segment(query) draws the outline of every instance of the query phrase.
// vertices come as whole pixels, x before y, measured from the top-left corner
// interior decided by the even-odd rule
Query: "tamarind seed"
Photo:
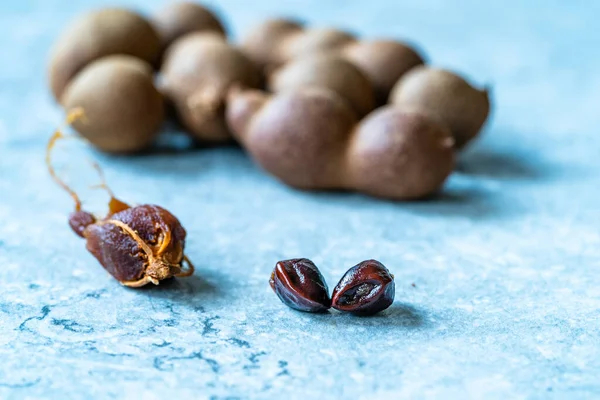
[[[331,303],[326,282],[316,266],[311,260],[304,258],[279,261],[271,274],[270,285],[281,301],[290,308],[305,312],[324,312],[330,308]]]
[[[391,306],[394,300],[395,294],[395,288],[394,277],[383,264],[375,260],[366,260],[354,266],[347,271],[333,290],[332,301],[332,307],[340,311],[349,312],[358,315],[372,315],[384,310]]]

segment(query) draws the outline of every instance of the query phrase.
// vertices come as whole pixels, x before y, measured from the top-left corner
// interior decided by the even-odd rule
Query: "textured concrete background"
[[[98,157],[114,190],[126,201],[158,203],[175,212],[189,232],[188,252],[198,269],[195,277],[141,290],[124,289],[104,272],[65,223],[73,204],[49,179],[43,164],[44,143],[63,116],[49,98],[44,80],[47,51],[66,21],[102,1],[24,0],[0,4],[0,195],[0,399],[47,398],[273,398],[285,394],[287,398],[492,398],[600,398],[600,137],[600,86],[597,19],[600,4],[589,1],[318,1],[285,2],[226,0],[216,2],[238,34],[268,15],[300,15],[316,25],[339,25],[368,36],[384,35],[410,39],[422,46],[433,64],[460,69],[476,82],[494,84],[495,112],[483,139],[467,152],[440,199],[424,203],[390,203],[350,194],[308,194],[287,189],[261,172],[237,149],[218,149],[127,158]],[[278,258],[312,257],[332,286],[347,268],[366,258],[378,258],[397,276],[397,300],[390,310],[374,318],[355,318],[339,314],[305,315],[283,307],[267,285],[269,273]],[[70,167],[62,172],[76,176],[82,157],[60,153]],[[151,11],[160,1],[121,1]]]

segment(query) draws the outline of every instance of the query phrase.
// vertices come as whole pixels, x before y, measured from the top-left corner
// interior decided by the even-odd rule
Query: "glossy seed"
[[[350,312],[359,315],[373,315],[388,308],[393,302],[395,294],[395,285],[393,276],[384,265],[375,260],[368,260],[360,263],[348,270],[339,282],[334,289],[332,297],[332,307],[340,311]]]
[[[318,269],[312,261],[302,258],[279,261],[276,265],[270,279],[270,285],[282,302],[286,305],[294,309],[305,312],[323,312],[327,310],[331,307],[331,300],[328,293],[328,287],[323,277]]]

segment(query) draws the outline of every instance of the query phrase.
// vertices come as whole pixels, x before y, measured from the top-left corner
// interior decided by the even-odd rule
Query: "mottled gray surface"
[[[466,154],[440,199],[423,203],[390,203],[350,194],[308,194],[287,189],[261,172],[238,149],[219,149],[128,158],[99,157],[113,188],[125,201],[158,203],[175,212],[189,232],[188,252],[199,268],[195,277],[141,290],[124,289],[104,272],[67,227],[66,216],[73,204],[48,178],[42,159],[45,142],[62,117],[48,96],[43,77],[48,47],[67,21],[99,1],[24,0],[0,4],[0,152],[0,399],[45,398],[273,398],[285,394],[287,398],[531,398],[598,398],[600,394],[600,187],[600,140],[598,136],[600,91],[597,17],[600,5],[589,1],[439,1],[291,1],[279,6],[270,1],[218,1],[238,33],[267,15],[297,14],[318,25],[337,24],[371,36],[388,35],[409,38],[421,44],[434,64],[457,68],[479,83],[493,83],[496,111],[483,139]],[[339,314],[305,315],[283,307],[266,283],[275,260],[300,256],[314,259],[332,287],[346,269],[365,258],[376,258],[388,265],[397,278],[397,301],[390,310],[375,318],[355,318]],[[76,176],[82,157],[59,156],[71,166],[61,172]],[[150,10],[160,1],[127,1]],[[87,170],[89,184],[96,178]]]

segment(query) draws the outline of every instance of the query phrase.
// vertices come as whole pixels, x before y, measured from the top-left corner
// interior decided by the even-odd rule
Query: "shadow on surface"
[[[158,299],[165,299],[171,301],[185,304],[195,308],[204,304],[209,300],[214,300],[214,298],[222,295],[218,287],[205,279],[197,275],[193,275],[186,278],[172,278],[161,282],[160,285],[148,285],[134,290],[141,291],[146,295]]]
[[[442,216],[447,217],[458,217],[471,219],[496,218],[506,217],[511,213],[519,212],[516,207],[504,207],[496,201],[495,196],[491,193],[487,193],[483,190],[475,187],[461,188],[448,187],[443,191],[429,198],[421,200],[402,203],[397,203],[398,207],[417,213]]]
[[[283,192],[288,191],[299,197],[305,196],[307,200],[359,208],[391,207],[417,214],[473,219],[495,219],[523,213],[523,209],[517,204],[507,205],[507,199],[502,196],[502,192],[490,189],[486,184],[478,181],[476,177],[486,177],[494,179],[506,179],[529,180],[542,179],[552,172],[542,155],[526,148],[523,143],[510,147],[504,141],[513,142],[517,135],[511,135],[507,133],[501,142],[496,144],[489,140],[475,145],[460,156],[456,172],[456,179],[451,178],[444,188],[442,192],[428,198],[412,201],[393,201],[341,190],[321,191],[316,192],[297,190],[278,182]],[[247,180],[254,179],[275,180],[254,163],[236,143],[207,146],[195,144],[187,135],[177,131],[170,131],[162,134],[168,145],[158,145],[152,150],[144,154],[131,157],[109,156],[107,162],[115,163],[147,177],[157,176],[168,176],[184,185],[208,175],[207,181],[231,182],[233,188],[241,175]],[[178,141],[188,142],[178,147]]]
[[[333,311],[330,316],[337,320],[336,323],[342,323],[346,325],[353,325],[373,327],[389,326],[400,327],[408,329],[418,329],[425,328],[431,325],[427,318],[427,313],[423,310],[408,304],[396,302],[389,308],[382,312],[372,316],[357,316],[344,313],[340,313]],[[343,318],[342,322],[338,321]]]
[[[307,198],[332,204],[338,203],[345,207],[351,207],[357,210],[366,209],[376,209],[373,207],[388,207],[416,214],[473,219],[493,219],[509,217],[521,213],[523,209],[517,204],[513,204],[509,207],[503,204],[504,198],[478,185],[455,185],[449,184],[440,192],[427,198],[408,201],[394,201],[370,197],[359,193],[313,192],[302,192]]]
[[[468,175],[479,176],[502,179],[517,179],[534,180],[541,179],[548,175],[550,171],[543,163],[539,163],[539,158],[535,164],[523,152],[519,153],[512,153],[506,150],[486,148],[481,148],[470,151],[460,156],[457,165],[457,171]]]
[[[147,177],[158,175],[171,175],[175,177],[184,177],[188,178],[206,174],[212,169],[219,169],[226,173],[228,172],[232,174],[240,169],[247,169],[254,168],[251,161],[239,146],[234,145],[206,146],[195,145],[192,147],[181,150],[174,148],[157,147],[140,154],[130,155],[109,155],[96,153],[95,157],[101,160],[102,164],[118,165]]]
[[[177,155],[200,152],[220,148],[227,148],[242,149],[237,143],[232,140],[228,142],[219,142],[215,143],[205,142],[199,142],[189,135],[181,132],[168,132],[160,135],[157,139],[156,143],[146,151],[137,155],[139,157],[161,155]]]
[[[549,165],[545,157],[544,149],[536,145],[535,140],[539,135],[513,131],[509,129],[497,128],[483,135],[482,139],[475,142],[464,151],[459,154],[456,171],[469,175],[500,179],[531,180],[538,180],[549,176],[553,171],[552,165]]]

